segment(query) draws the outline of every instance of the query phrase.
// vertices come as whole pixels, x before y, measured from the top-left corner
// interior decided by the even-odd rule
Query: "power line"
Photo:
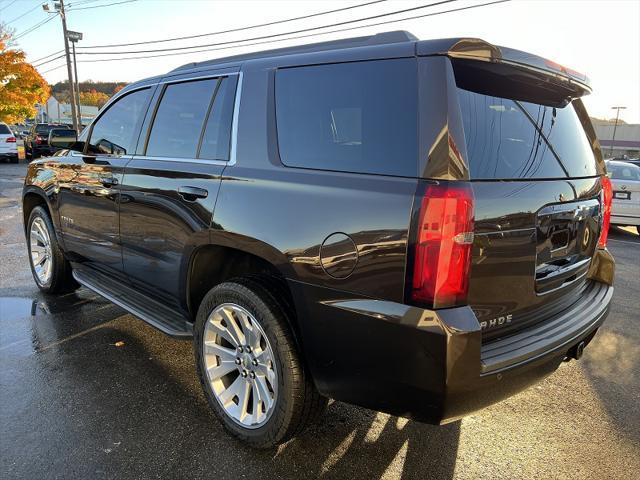
[[[274,40],[270,40],[235,46],[229,46],[202,50],[191,52],[187,54],[205,52],[250,46],[262,44],[278,42],[327,34],[347,31],[401,22],[435,16],[478,8],[509,2],[510,0],[496,0],[494,1],[446,10],[397,19],[357,26],[310,34]],[[78,60],[79,63],[89,63],[115,61],[134,60],[180,55],[186,54],[180,51],[176,53],[172,53],[157,55],[130,57],[119,57],[103,59],[87,60]],[[43,74],[55,70],[64,66],[66,64],[62,64],[40,73]]]
[[[33,11],[41,7],[41,6],[39,3],[35,5],[35,6],[24,13],[13,19],[5,23],[8,25],[22,18]]]
[[[36,65],[33,63],[37,63],[36,62],[32,62],[32,65],[35,67],[39,67],[64,57],[67,55],[64,52],[63,54],[46,61],[43,62]]]
[[[31,63],[34,64],[39,62],[50,57],[58,54],[64,52],[64,49],[57,51],[40,58],[32,61]]]
[[[9,3],[9,4],[4,7],[1,8],[3,9],[0,9],[0,11],[4,11],[5,10],[9,7],[15,3],[16,3],[17,0],[13,0],[13,1]]]
[[[35,25],[31,27],[14,37],[14,40],[17,40],[31,33],[44,25],[55,18],[54,14]]]
[[[73,11],[90,9],[108,7],[118,5],[135,2],[140,0],[124,0],[122,1],[108,4],[96,5],[92,6],[82,7],[69,8],[68,11],[69,12]]]
[[[189,52],[179,52],[131,57],[118,57],[102,59],[88,60],[79,60],[80,63],[89,63],[128,60],[145,59],[181,55],[214,51],[251,46],[304,38],[365,28],[407,21],[450,13],[473,9],[508,2],[512,0],[496,0],[494,1],[457,8],[408,17],[369,24],[332,30],[328,31],[296,36],[280,39],[249,43],[241,45],[237,45],[206,49]]]
[[[64,63],[62,64],[57,66],[41,72],[38,72],[42,75],[49,72],[53,71],[66,66],[66,63]]]
[[[228,33],[285,23],[340,12],[358,8],[378,3],[384,2],[389,0],[376,0],[360,4],[327,11],[317,12],[312,14],[264,23],[251,25],[232,29],[208,33],[186,36],[169,38],[137,42],[117,44],[110,44],[78,47],[85,49],[114,47],[129,46],[167,42],[211,36]]]
[[[145,50],[123,51],[93,52],[82,52],[83,54],[88,55],[113,54],[117,55],[126,54],[151,53],[173,51],[182,51],[197,48],[208,47],[231,44],[235,43],[274,38],[283,36],[312,31],[365,21],[423,9],[458,1],[459,0],[442,0],[424,5],[370,16],[356,19],[297,30],[289,32],[264,35],[245,39],[222,42],[189,46],[177,47],[173,47],[162,49]]]

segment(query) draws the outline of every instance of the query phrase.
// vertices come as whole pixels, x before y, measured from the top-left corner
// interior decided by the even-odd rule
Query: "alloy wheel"
[[[241,306],[229,302],[215,308],[206,321],[203,338],[203,360],[208,380],[215,397],[226,414],[237,423],[246,428],[257,428],[263,425],[270,417],[274,409],[277,396],[277,384],[278,374],[272,348],[264,331],[253,315]]]
[[[40,217],[36,217],[32,222],[29,236],[30,246],[30,257],[33,268],[38,280],[41,285],[46,285],[50,280],[52,273],[52,261],[51,240],[45,221]]]

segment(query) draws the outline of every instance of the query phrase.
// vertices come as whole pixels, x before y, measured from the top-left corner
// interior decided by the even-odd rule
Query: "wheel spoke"
[[[220,321],[216,321],[213,317],[209,321],[209,325],[213,328],[216,334],[223,338],[232,345],[237,348],[241,344],[239,344],[237,339],[226,328],[221,325]]]
[[[261,376],[266,378],[273,387],[275,379],[275,372],[267,364],[263,363],[259,363],[258,365],[253,368],[256,373],[256,375]]]
[[[221,311],[222,315],[223,315],[227,325],[227,330],[236,340],[236,345],[245,345],[245,338],[241,328],[238,324],[232,310],[226,308],[222,308]]]
[[[231,385],[224,390],[218,397],[221,401],[222,405],[228,408],[228,403],[233,403],[232,401],[235,396],[238,396],[240,399],[240,396],[247,383],[243,377],[238,376]]]
[[[218,344],[213,341],[205,341],[205,353],[208,354],[215,355],[221,358],[222,362],[227,360],[234,361],[235,359],[235,350],[224,347]]]
[[[246,345],[248,345],[254,350],[258,349],[260,345],[260,334],[255,327],[250,317],[246,313],[242,312],[238,312],[238,316],[241,318],[243,330],[245,334],[245,339]]]
[[[237,370],[237,366],[235,362],[231,360],[225,359],[227,360],[221,360],[219,364],[214,366],[208,367],[209,378],[213,380],[221,378],[233,371]]]
[[[268,410],[270,409],[273,403],[273,399],[272,398],[271,393],[268,388],[264,377],[257,376],[254,383],[256,388],[255,389],[258,393],[258,397],[265,405],[265,409]]]

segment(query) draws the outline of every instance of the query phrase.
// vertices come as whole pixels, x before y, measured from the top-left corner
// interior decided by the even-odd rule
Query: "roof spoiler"
[[[544,91],[543,99],[554,105],[568,104],[572,99],[581,97],[592,92],[589,80],[586,75],[570,69],[550,60],[519,50],[494,45],[480,39],[470,38],[456,38],[420,41],[416,45],[416,52],[418,56],[428,56],[441,55],[448,56],[452,61],[458,82],[458,69],[462,73],[470,74],[482,71],[496,75],[509,77],[522,86],[540,90],[539,94]]]

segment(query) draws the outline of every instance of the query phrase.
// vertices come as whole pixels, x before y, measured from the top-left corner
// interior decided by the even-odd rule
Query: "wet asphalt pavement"
[[[191,343],[169,338],[87,290],[55,298],[40,294],[31,277],[23,234],[19,199],[26,165],[0,164],[0,475],[1,479],[202,478],[396,478],[418,479],[489,478],[638,479],[640,465],[640,237],[629,230],[612,229],[610,248],[617,260],[616,290],[610,318],[584,353],[583,360],[562,365],[554,375],[525,392],[456,423],[443,427],[428,426],[336,402],[331,404],[321,424],[276,450],[254,451],[227,436],[210,413],[196,377]]]

